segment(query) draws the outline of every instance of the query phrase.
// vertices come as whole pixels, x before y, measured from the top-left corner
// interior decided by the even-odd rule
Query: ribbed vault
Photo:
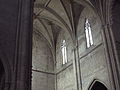
[[[35,0],[34,5],[34,18],[33,16],[34,22],[34,28],[35,32],[36,30],[40,32],[41,32],[41,33],[46,39],[50,46],[54,48],[55,49],[56,42],[57,38],[58,35],[61,30],[65,30],[65,31],[69,32],[70,35],[73,41],[74,44],[75,39],[75,35],[77,26],[79,19],[81,13],[84,8],[84,4],[83,6],[82,3],[77,3],[77,0],[73,1],[75,0]],[[56,50],[52,50],[53,52]],[[77,13],[76,11],[77,9]]]

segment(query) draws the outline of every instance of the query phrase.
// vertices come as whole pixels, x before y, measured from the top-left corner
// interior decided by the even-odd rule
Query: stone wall
[[[11,0],[13,1],[5,0],[1,0],[0,3],[0,13],[1,11],[0,18],[0,58],[4,66],[5,72],[5,82],[4,89],[7,90],[30,90],[31,76],[31,53],[32,47],[31,49],[32,31],[32,3],[33,5],[32,0]]]
[[[33,50],[32,55],[33,53],[32,62],[33,65],[32,70],[32,90],[54,90],[55,86],[55,80],[54,67],[54,63],[52,54],[50,49],[47,43],[46,42],[45,38],[41,36],[41,35],[36,32],[34,32],[33,35]]]
[[[74,56],[72,55],[74,55],[73,50],[73,45],[70,35],[67,31],[63,31],[63,29],[59,34],[57,41],[56,48],[56,69],[58,69],[62,68],[62,59],[63,61],[61,48],[62,44],[62,40],[65,40],[66,41],[67,53],[67,57],[68,63],[74,60]]]
[[[81,14],[78,27],[77,31],[78,41],[79,63],[80,65],[81,75],[82,89],[84,90],[88,90],[88,89],[90,86],[92,81],[96,80],[94,79],[101,81],[109,90],[110,88],[110,83],[108,74],[108,70],[106,62],[106,56],[105,47],[103,41],[102,32],[102,28],[101,23],[98,17],[93,11],[93,10],[90,9],[90,7],[86,7]],[[89,48],[87,48],[86,43],[86,39],[84,29],[85,31],[84,27],[85,19],[88,18],[90,24],[91,24],[93,40],[94,44]]]
[[[75,77],[73,67],[71,64],[70,66],[61,72],[57,74],[57,90],[76,90],[75,87]]]
[[[111,89],[110,82],[109,74],[108,73],[107,58],[106,53],[105,44],[103,40],[104,39],[103,34],[103,29],[100,20],[94,11],[89,6],[85,6],[80,16],[79,21],[77,28],[77,34],[76,38],[78,42],[78,47],[73,46],[73,42],[69,32],[66,31],[61,29],[61,30],[57,38],[55,49],[56,49],[56,53],[53,55],[52,54],[50,48],[47,47],[51,47],[49,45],[44,38],[42,37],[47,38],[49,42],[49,40],[47,35],[42,29],[41,32],[46,34],[43,36],[41,34],[37,33],[34,32],[33,35],[33,75],[32,73],[33,79],[32,84],[33,90],[77,90],[76,86],[77,81],[79,81],[79,77],[80,77],[80,79],[82,90],[88,90],[88,89],[91,85],[91,83],[95,80],[97,80],[102,83],[109,89]],[[85,27],[85,21],[86,17],[88,19],[90,24],[91,24],[93,40],[94,44],[89,48],[87,48],[86,41],[84,25]],[[67,53],[67,57],[68,63],[63,65],[62,63],[63,61],[61,48],[62,42],[62,40],[66,40]],[[76,71],[74,60],[75,62],[77,57],[78,61],[77,68],[81,69],[79,73],[77,69]],[[56,58],[55,56],[56,59],[54,64],[53,57],[55,54]],[[76,77],[76,72],[81,74],[79,75],[77,79]],[[79,50],[77,52],[76,58],[74,55],[76,53],[75,50]],[[41,29],[43,28],[38,27]]]
[[[59,34],[57,41],[56,48],[56,71],[57,75],[56,82],[56,90],[75,90],[75,84],[76,80],[75,82],[75,77],[73,65],[74,56],[73,47],[73,43],[72,41],[69,33],[64,31],[61,31]],[[63,65],[62,62],[63,58],[62,57],[62,53],[61,48],[62,40],[66,40],[67,54],[68,63]]]

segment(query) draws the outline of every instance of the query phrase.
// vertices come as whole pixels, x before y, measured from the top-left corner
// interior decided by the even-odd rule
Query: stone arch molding
[[[108,89],[107,85],[103,82],[101,80],[95,79],[90,83],[90,84],[87,90],[91,90],[92,88],[95,84],[96,82],[97,84],[97,82],[101,84]]]
[[[1,62],[3,65],[5,73],[5,86],[4,90],[10,90],[11,82],[12,77],[11,76],[11,72],[12,74],[11,69],[8,59],[7,59],[5,54],[2,50],[1,48],[0,50],[0,58]]]

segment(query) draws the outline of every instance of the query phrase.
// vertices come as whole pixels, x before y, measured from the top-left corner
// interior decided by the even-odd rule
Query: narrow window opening
[[[93,39],[92,35],[91,26],[89,22],[88,23],[88,19],[86,19],[85,24],[85,32],[86,38],[87,48],[88,48],[93,45]]]
[[[63,62],[62,63],[63,65],[67,63],[68,62],[67,59],[67,54],[66,41],[64,39],[62,42],[62,52]]]

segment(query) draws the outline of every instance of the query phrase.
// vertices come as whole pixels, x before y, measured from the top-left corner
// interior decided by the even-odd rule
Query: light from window
[[[85,32],[87,45],[88,48],[93,45],[93,39],[91,29],[90,22],[89,24],[88,19],[86,19],[85,24]]]
[[[62,54],[63,60],[63,64],[66,64],[67,62],[67,54],[66,41],[64,39],[62,42]]]

